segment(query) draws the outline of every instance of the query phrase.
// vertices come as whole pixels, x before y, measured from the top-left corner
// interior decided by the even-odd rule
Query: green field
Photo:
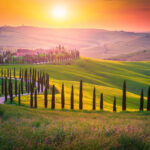
[[[91,150],[150,150],[150,130],[149,126],[150,122],[150,113],[146,112],[126,112],[121,113],[99,112],[87,112],[59,111],[40,109],[32,109],[20,106],[0,105],[0,150],[17,150],[15,149],[23,150],[51,150],[55,149],[66,150],[86,150],[84,149]]]
[[[122,62],[110,61],[91,59],[86,58],[82,58],[75,61],[70,65],[21,65],[23,66],[16,65],[16,70],[20,68],[28,68],[33,67],[46,72],[50,74],[50,85],[55,84],[58,90],[61,91],[61,84],[64,83],[65,85],[65,108],[68,109],[70,108],[70,99],[71,87],[73,83],[75,90],[75,109],[78,109],[79,95],[79,81],[83,79],[83,96],[84,94],[83,103],[83,110],[92,110],[92,99],[94,85],[96,88],[96,95],[97,97],[96,102],[97,106],[97,110],[99,110],[100,93],[104,93],[104,110],[112,111],[112,104],[115,95],[117,99],[117,110],[119,111],[121,110],[122,94],[122,89],[123,81],[126,80],[127,84],[127,110],[132,111],[138,110],[139,108],[140,96],[141,88],[145,89],[144,90],[145,100],[145,107],[146,109],[147,95],[147,91],[150,81],[150,62]],[[56,108],[60,109],[60,92],[56,94]],[[43,107],[44,102],[43,101],[44,96],[39,94],[38,99],[39,103],[39,107]],[[29,98],[31,97],[27,96],[22,98],[22,103],[29,105]],[[12,66],[0,66],[6,68],[4,67],[14,68],[13,64]],[[49,106],[50,108],[51,95],[49,95]]]
[[[50,110],[51,102],[51,92],[48,96],[48,108],[44,109],[44,94],[38,95],[38,109],[33,109],[29,108],[30,96],[22,96],[21,99],[22,106],[14,105],[6,105],[0,104],[0,150],[17,150],[15,149],[24,150],[48,150],[59,149],[77,150],[81,149],[94,150],[150,150],[150,112],[139,112],[140,92],[142,87],[144,89],[145,101],[145,107],[146,109],[147,95],[147,91],[150,81],[150,62],[120,62],[99,60],[84,58],[72,62],[72,65],[30,65],[0,66],[3,69],[16,67],[18,77],[20,67],[23,68],[28,68],[33,67],[46,72],[50,74],[50,85],[55,84],[57,89],[56,98],[56,110]],[[127,83],[127,112],[121,112],[122,94],[122,86],[125,79]],[[79,80],[83,80],[83,111],[78,111],[79,103]],[[70,96],[72,83],[74,85],[75,103],[75,111],[70,111]],[[61,110],[61,86],[63,82],[65,86],[65,110]],[[96,88],[96,97],[97,95],[96,104],[97,104],[96,111],[92,111],[92,98],[94,85]],[[103,91],[104,97],[104,111],[99,111],[100,95]],[[117,113],[112,113],[112,104],[115,95],[117,98]],[[19,99],[15,98],[15,105]]]

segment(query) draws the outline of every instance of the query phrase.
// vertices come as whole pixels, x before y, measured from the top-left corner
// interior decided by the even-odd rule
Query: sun
[[[53,17],[58,19],[62,19],[66,17],[67,11],[65,7],[66,6],[59,5],[52,8],[52,15]]]

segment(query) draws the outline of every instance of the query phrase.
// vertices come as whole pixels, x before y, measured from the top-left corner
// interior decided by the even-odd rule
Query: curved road
[[[5,98],[5,96],[1,97],[0,98],[0,104],[4,104]],[[29,94],[31,93],[23,93],[25,94],[21,94],[21,96],[31,95]],[[44,92],[45,88],[43,85],[43,90]],[[7,98],[9,99],[10,97],[8,94]],[[17,97],[19,96],[13,95],[13,97]],[[36,84],[36,88],[38,84],[38,83],[37,81]],[[40,88],[40,92],[38,94],[42,93]],[[19,79],[17,78],[17,80],[21,80]],[[14,79],[16,78],[11,78]],[[0,78],[1,78],[1,77],[0,76]]]

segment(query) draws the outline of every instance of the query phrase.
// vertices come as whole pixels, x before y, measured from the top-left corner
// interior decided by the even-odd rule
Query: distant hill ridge
[[[141,50],[143,51],[139,51],[132,53],[127,54],[114,57],[110,58],[109,59],[109,60],[124,61],[150,61],[150,50]]]
[[[45,28],[26,26],[10,27],[12,26],[2,26],[4,27],[0,27],[0,47],[7,47],[30,48],[52,48],[59,44],[63,45],[67,48],[73,48],[79,49],[82,56],[83,56],[102,59],[108,59],[117,56],[144,50],[146,49],[150,49],[150,33],[137,33],[133,32],[115,31],[110,31],[99,29],[63,29]]]

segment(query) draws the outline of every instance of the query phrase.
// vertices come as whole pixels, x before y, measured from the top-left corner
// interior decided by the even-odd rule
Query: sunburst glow
[[[65,7],[60,5],[53,7],[52,12],[52,16],[55,18],[62,19],[66,17],[67,11]]]

